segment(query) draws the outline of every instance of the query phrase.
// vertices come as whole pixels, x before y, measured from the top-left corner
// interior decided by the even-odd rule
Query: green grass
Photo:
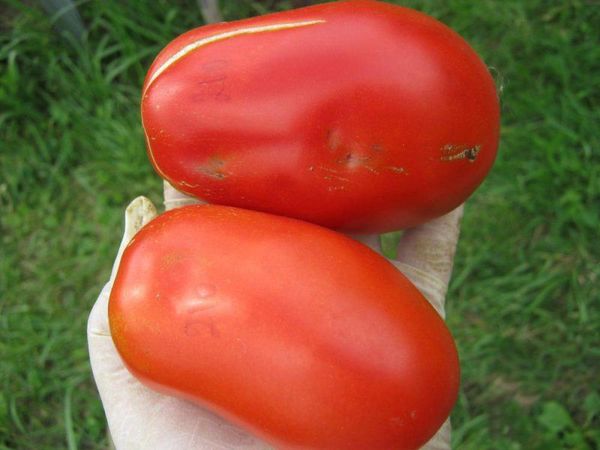
[[[466,37],[490,65],[501,89],[503,117],[502,141],[498,161],[489,178],[468,203],[448,303],[449,323],[460,347],[463,375],[461,396],[453,415],[455,449],[590,449],[600,447],[600,240],[600,7],[586,1],[413,0],[404,4],[421,9],[444,21]],[[80,46],[58,36],[44,13],[17,0],[0,4],[0,449],[106,448],[105,419],[90,374],[85,337],[86,316],[107,276],[120,238],[122,210],[129,200],[142,193],[160,202],[160,183],[146,160],[138,112],[139,92],[145,71],[155,54],[174,36],[202,22],[193,1],[124,2],[116,0],[80,3],[80,11],[90,33]],[[291,2],[228,1],[222,2],[225,17],[229,20],[291,6]]]

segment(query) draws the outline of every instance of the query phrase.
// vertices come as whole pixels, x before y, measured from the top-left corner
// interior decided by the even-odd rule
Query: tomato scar
[[[481,150],[481,145],[476,145],[471,147],[464,145],[458,145],[448,144],[441,148],[442,155],[441,160],[444,161],[450,161],[466,159],[470,162],[474,162],[476,160],[477,156]]]
[[[211,178],[222,180],[226,178],[231,174],[224,170],[225,161],[218,157],[214,156],[209,159],[207,163],[198,166],[197,170]]]

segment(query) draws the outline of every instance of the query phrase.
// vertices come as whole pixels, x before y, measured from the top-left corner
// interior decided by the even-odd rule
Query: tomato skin
[[[427,441],[447,418],[458,394],[459,364],[453,340],[442,319],[416,289],[392,264],[364,245],[328,229],[294,219],[224,206],[196,205],[177,209],[159,216],[138,233],[123,254],[109,302],[109,321],[113,340],[128,369],[140,380],[158,390],[192,400],[209,408],[281,449],[416,449]]]
[[[141,109],[149,156],[157,172],[182,191],[212,203],[225,204],[299,218],[336,229],[367,232],[381,232],[413,226],[446,213],[465,201],[483,180],[494,162],[499,137],[499,106],[493,79],[475,52],[459,35],[434,19],[412,10],[372,0],[330,3],[228,23],[205,26],[183,34],[168,45],[152,64],[144,85]],[[185,53],[187,47],[204,42],[205,44]]]

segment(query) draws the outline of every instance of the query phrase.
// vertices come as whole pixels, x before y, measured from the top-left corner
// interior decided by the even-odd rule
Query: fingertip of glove
[[[157,209],[151,201],[146,196],[137,196],[127,207],[125,212],[126,230],[131,227],[135,233],[146,224],[158,215]]]

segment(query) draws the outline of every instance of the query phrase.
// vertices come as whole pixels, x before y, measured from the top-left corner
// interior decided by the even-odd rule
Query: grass
[[[413,0],[404,2],[444,21],[466,37],[490,65],[500,87],[503,113],[502,141],[497,164],[486,182],[468,202],[448,303],[449,322],[460,349],[463,373],[461,396],[453,413],[455,449],[591,449],[600,447],[600,305],[600,134],[600,7],[584,0],[530,1]],[[146,160],[138,112],[140,83],[154,55],[174,36],[202,22],[194,2],[160,0],[155,2],[80,2],[80,12],[89,30],[81,46],[55,33],[49,20],[40,10],[17,0],[7,0],[0,9],[0,449],[107,448],[104,415],[90,375],[85,338],[86,316],[108,275],[121,232],[122,210],[129,200],[142,193],[159,203],[161,186]],[[228,20],[290,7],[292,2],[260,2],[223,0],[223,13]]]

